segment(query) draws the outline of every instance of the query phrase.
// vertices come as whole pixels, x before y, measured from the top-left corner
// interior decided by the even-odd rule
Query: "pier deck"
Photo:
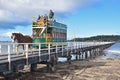
[[[67,57],[67,58],[73,54],[76,55],[76,59],[87,59],[89,56],[89,58],[94,57],[97,55],[99,55],[101,51],[109,47],[115,43],[111,42],[97,42],[89,44],[85,44],[77,42],[70,43],[68,42],[67,44],[69,45],[64,45],[65,43],[56,43],[55,42],[56,46],[51,46],[52,43],[47,43],[48,46],[46,48],[42,48],[41,45],[44,43],[40,44],[36,43],[31,43],[33,44],[31,45],[36,44],[40,46],[38,48],[34,48],[30,49],[29,50],[28,45],[30,45],[30,43],[23,44],[25,45],[25,51],[20,48],[19,47],[18,54],[16,54],[16,45],[18,45],[18,43],[1,43],[0,46],[0,73],[7,74],[11,72],[15,72],[19,70],[22,70],[23,69],[25,65],[31,65],[31,70],[34,70],[36,68],[36,64],[44,62],[49,63],[50,61],[53,65],[55,59],[56,60],[58,59],[56,58],[63,57]],[[21,54],[24,52],[26,54]],[[46,44],[45,42],[44,44]],[[73,45],[70,45],[71,44]]]

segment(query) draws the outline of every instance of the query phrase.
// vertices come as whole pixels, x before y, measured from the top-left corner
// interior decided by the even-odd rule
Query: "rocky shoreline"
[[[87,61],[89,60],[77,61],[72,61],[72,63],[70,64],[65,62],[59,63],[54,67],[56,68],[55,72],[50,72],[52,73],[47,72],[46,65],[44,65],[38,64],[38,68],[36,72],[29,72],[29,68],[28,70],[26,66],[26,69],[22,71],[21,75],[19,76],[19,80],[120,80],[120,59],[109,59],[105,60],[93,59],[95,60],[91,60]]]

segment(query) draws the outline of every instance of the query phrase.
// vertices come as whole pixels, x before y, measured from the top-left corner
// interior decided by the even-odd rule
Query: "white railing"
[[[61,47],[62,51],[61,49],[62,55],[65,48],[66,49],[72,49],[70,48],[74,49],[87,47],[92,46],[97,46],[98,45],[109,44],[113,42],[86,42],[88,43],[84,42],[68,42],[66,43],[0,43],[0,55],[7,55],[8,54],[8,50],[9,50],[9,53],[12,54],[16,54],[17,53],[16,48],[18,44],[24,44],[25,46],[25,50],[26,54],[28,52],[30,55],[33,50],[34,51],[39,51],[39,57],[41,53],[41,50],[50,50],[48,51],[49,53],[51,49],[56,49],[56,54]],[[32,51],[28,48],[28,45],[38,45],[38,48],[33,47],[32,50]],[[18,54],[19,52],[21,54],[23,51],[22,46],[19,46],[18,50]],[[42,45],[47,45],[47,47],[46,48],[42,48]],[[52,47],[51,44],[55,44],[56,47]],[[66,44],[68,46],[63,46]],[[8,49],[9,47],[11,49]]]
[[[29,57],[35,56],[39,56],[39,63],[41,60],[41,56],[45,55],[49,55],[49,59],[47,60],[50,60],[50,56],[51,54],[60,53],[61,53],[63,57],[64,53],[65,50],[68,56],[68,51],[72,51],[72,49],[84,48],[85,47],[96,46],[98,45],[109,44],[113,42],[87,42],[89,43],[81,42],[66,42],[68,43],[64,42],[66,43],[0,43],[0,63],[5,62],[9,62],[9,70],[11,70],[11,61],[18,59],[26,58],[27,62],[25,63],[29,64],[28,61]],[[18,44],[24,44],[25,48],[25,51],[21,49],[23,48],[20,46],[19,45],[18,52],[17,52],[16,48]],[[29,45],[32,45],[32,49],[29,49]],[[43,48],[43,45],[45,45],[47,46]],[[50,45],[54,44],[54,47]],[[34,47],[37,45],[38,48]],[[24,52],[26,54],[21,54]],[[16,54],[17,53],[19,54]]]

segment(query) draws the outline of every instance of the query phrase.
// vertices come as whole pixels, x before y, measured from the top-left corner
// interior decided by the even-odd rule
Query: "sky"
[[[53,10],[55,15],[54,18],[58,21],[62,22],[67,25],[67,35],[68,35],[67,39],[71,39],[77,37],[81,38],[86,37],[94,36],[99,35],[120,35],[120,0],[0,0],[0,41],[11,41],[10,37],[12,32],[18,32],[22,33],[26,35],[32,35],[32,24],[31,26],[33,16],[37,16],[36,17],[39,15],[49,14],[49,10],[51,9]]]

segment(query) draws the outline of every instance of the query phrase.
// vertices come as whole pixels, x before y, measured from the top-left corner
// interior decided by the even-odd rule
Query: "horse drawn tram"
[[[33,20],[32,25],[32,29],[33,43],[52,43],[52,46],[55,46],[55,44],[53,43],[58,42],[66,42],[67,40],[67,25],[56,21],[56,20],[53,19],[54,15],[55,14],[51,11],[49,15],[49,19],[48,16],[45,14],[44,16],[40,16],[37,18],[34,17]],[[47,45],[43,45],[41,46],[45,46]],[[34,46],[36,46],[35,44]]]
[[[36,68],[37,63],[46,63],[49,67],[52,66],[51,69],[52,71],[52,68],[57,61],[58,59],[58,57],[68,56],[69,53],[71,49],[70,46],[68,49],[67,42],[67,25],[64,24],[59,22],[54,19],[53,20],[54,14],[51,9],[51,11],[49,15],[49,19],[47,15],[41,16],[40,16],[37,18],[33,18],[32,25],[32,38],[29,36],[23,35],[20,33],[12,33],[11,39],[16,43],[9,43],[3,44],[5,43],[0,43],[0,69],[0,73],[7,74],[11,72],[15,72],[24,68],[25,65],[31,65],[31,71],[35,69],[33,68]],[[4,52],[4,48],[5,50],[7,52]],[[5,54],[1,54],[2,53],[7,53]],[[21,45],[23,46],[20,46]]]

